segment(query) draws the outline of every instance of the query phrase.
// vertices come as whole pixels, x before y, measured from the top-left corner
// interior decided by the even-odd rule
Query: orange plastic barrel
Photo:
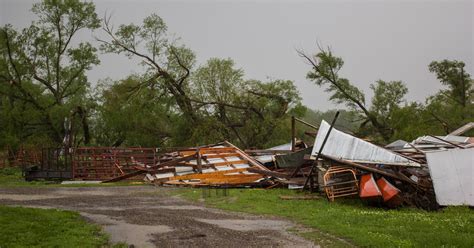
[[[373,198],[382,196],[382,193],[377,185],[376,181],[374,179],[373,174],[366,174],[361,176],[360,183],[360,191],[359,196],[362,198]]]
[[[382,192],[384,202],[386,202],[388,201],[400,193],[400,190],[394,186],[384,178],[382,177],[376,181],[379,188]]]

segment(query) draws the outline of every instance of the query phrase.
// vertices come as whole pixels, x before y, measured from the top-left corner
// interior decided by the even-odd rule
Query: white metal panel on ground
[[[175,166],[175,170],[177,173],[184,172],[193,172],[193,167],[189,166],[177,166],[176,168]]]
[[[338,158],[355,162],[379,164],[391,164],[405,166],[412,166],[419,167],[419,164],[408,159],[384,148],[375,145],[371,143],[345,133],[333,128],[323,149],[322,154],[329,155]],[[327,122],[323,120],[320,126],[311,155],[316,156],[330,127],[330,126]]]
[[[443,206],[450,205],[467,205],[474,206],[474,185],[473,181],[474,177],[474,148],[469,149],[454,149],[446,151],[435,152],[427,153],[427,160],[438,204]]]
[[[264,164],[265,163],[272,162],[274,157],[274,155],[262,155],[258,156],[254,156],[255,159]],[[284,144],[277,146],[266,149],[268,150],[291,150],[292,146],[291,141],[290,143]]]
[[[233,166],[237,169],[249,168],[250,166],[247,164],[236,164]]]
[[[170,173],[172,172],[168,173],[155,174],[155,178],[157,179],[166,178],[173,177],[174,175],[174,173]]]

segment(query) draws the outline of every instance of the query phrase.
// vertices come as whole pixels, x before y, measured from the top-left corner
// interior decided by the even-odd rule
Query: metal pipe
[[[296,119],[293,115],[291,118],[291,151],[293,151],[293,153],[296,149],[296,126],[295,119]]]
[[[295,117],[294,118],[295,120],[310,127],[315,129],[318,130],[319,128],[307,122],[302,120]]]
[[[327,133],[319,150],[317,155],[316,156],[316,163],[313,164],[307,178],[306,179],[303,187],[303,191],[305,189],[312,176],[314,169],[318,160],[321,155],[325,145],[329,137],[335,123],[338,117],[340,112],[338,111],[337,111],[335,116]]]
[[[460,146],[445,140],[432,135],[428,135],[431,137],[446,143],[459,148],[464,149],[465,149],[464,147]]]

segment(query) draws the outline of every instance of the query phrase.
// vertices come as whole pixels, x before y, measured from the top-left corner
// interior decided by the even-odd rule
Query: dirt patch
[[[114,219],[109,216],[105,215],[95,214],[81,213],[81,215],[94,222],[104,226],[104,230],[110,235],[111,242],[115,243],[124,242],[130,245],[137,247],[153,247],[154,245],[152,242],[153,234],[171,232],[173,229],[168,226],[164,225],[144,225],[130,224],[122,220]]]
[[[257,220],[235,219],[195,219],[198,221],[219,226],[219,227],[224,228],[230,229],[238,231],[244,231],[265,230],[275,230],[284,231],[293,226],[288,223],[289,222],[274,220]]]
[[[140,186],[132,187],[115,187],[57,188],[16,188],[0,189],[0,204],[47,208],[56,208],[77,211],[88,220],[102,225],[104,230],[110,234],[112,242],[123,242],[139,247],[267,247],[317,247],[313,243],[288,232],[287,230],[296,227],[293,223],[278,219],[238,213],[232,213],[193,204],[180,198],[169,196],[165,192],[174,189]]]

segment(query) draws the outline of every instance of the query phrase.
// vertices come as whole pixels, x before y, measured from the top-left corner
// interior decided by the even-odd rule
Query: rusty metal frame
[[[324,186],[323,186],[329,201],[334,201],[335,198],[354,195],[357,195],[359,190],[358,179],[357,181],[355,170],[345,167],[333,166],[328,169],[323,178],[324,182]],[[330,182],[338,178],[343,179],[350,178],[350,180],[346,180],[339,182]]]
[[[136,171],[136,166],[145,168],[155,166],[159,158],[155,148],[128,148],[106,147],[80,147],[75,149],[72,158],[72,171],[74,179],[91,180],[105,180],[124,175],[133,171]]]

